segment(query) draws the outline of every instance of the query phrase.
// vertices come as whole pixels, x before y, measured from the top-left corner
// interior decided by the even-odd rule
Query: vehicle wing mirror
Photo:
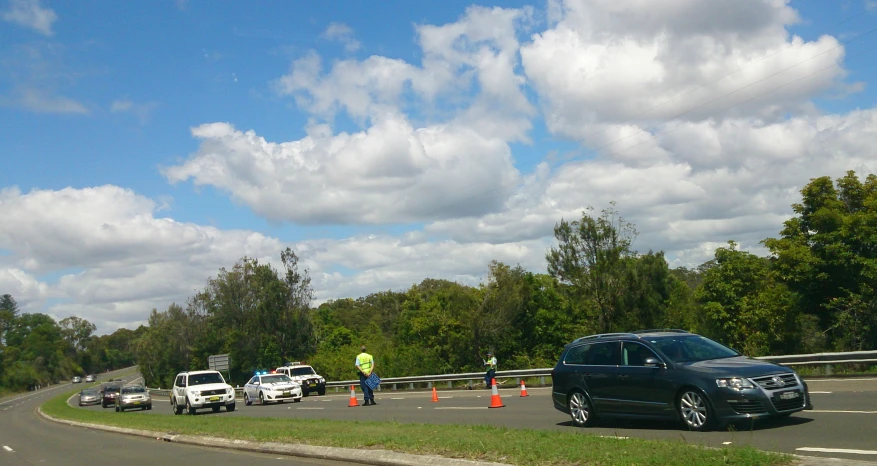
[[[658,367],[665,368],[666,364],[658,360],[657,358],[653,357],[647,357],[643,362],[644,366],[651,367]]]
[[[260,382],[258,381],[256,381],[252,384],[255,385],[260,385]]]

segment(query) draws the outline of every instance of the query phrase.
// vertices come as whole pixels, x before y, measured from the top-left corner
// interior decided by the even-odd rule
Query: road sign
[[[220,355],[210,355],[208,358],[208,365],[210,370],[223,371],[230,371],[230,359],[229,354],[222,354]]]

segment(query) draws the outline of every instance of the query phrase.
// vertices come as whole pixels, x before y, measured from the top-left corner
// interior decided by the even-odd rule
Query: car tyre
[[[302,401],[302,398],[301,397],[293,399],[294,402],[297,403]]]
[[[309,396],[309,389],[308,385],[302,385],[302,396],[305,397]]]
[[[591,403],[587,395],[583,391],[577,390],[568,395],[568,407],[573,424],[578,427],[588,427],[594,424],[596,417]]]
[[[326,391],[326,387],[325,386],[322,386],[318,387],[318,394],[321,396],[325,395]]]
[[[211,408],[213,413],[218,413],[220,410],[220,406],[215,406]]]
[[[226,411],[228,412],[232,412],[235,410],[236,406],[235,404],[229,404],[231,405],[226,405]]]
[[[146,406],[146,410],[152,410],[152,406],[151,404]]]
[[[244,396],[244,402],[246,406],[248,406],[252,405],[252,401],[249,397],[247,393],[245,391]]]
[[[192,407],[188,398],[186,398],[186,404],[185,408],[189,415],[195,415],[196,413],[196,409],[193,407]]]
[[[175,396],[172,400],[172,402],[173,410],[175,415],[181,415],[183,412],[183,408],[178,405]]]
[[[259,393],[260,405],[265,405],[266,403],[265,401],[263,392],[261,392]]]
[[[710,430],[714,423],[714,417],[712,409],[706,396],[700,391],[695,389],[687,388],[680,393],[677,401],[677,405],[680,418],[685,424],[688,429],[701,432]]]

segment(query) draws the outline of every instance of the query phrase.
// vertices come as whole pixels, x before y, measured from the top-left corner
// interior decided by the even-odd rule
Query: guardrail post
[[[395,384],[392,384],[392,391],[396,391],[397,389],[397,384],[393,383]]]
[[[433,385],[432,382],[427,382],[427,389],[431,389]]]
[[[409,383],[409,388],[410,390],[414,390],[414,383],[412,382],[413,383]]]
[[[471,390],[473,389],[473,382],[470,378],[470,380],[468,380],[468,389]]]
[[[522,378],[518,377],[516,379],[516,385],[519,386],[521,385],[521,379]]]
[[[540,383],[543,387],[546,384],[545,379],[545,377],[543,376],[541,377],[540,378]]]
[[[832,374],[832,365],[830,364],[826,364],[825,367],[825,375],[827,376],[831,376]]]
[[[449,381],[447,382],[448,386],[449,389],[453,388],[453,382],[451,381]]]

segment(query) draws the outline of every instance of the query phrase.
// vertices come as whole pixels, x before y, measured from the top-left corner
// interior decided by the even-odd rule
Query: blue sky
[[[540,271],[552,223],[589,205],[602,209],[612,200],[641,227],[641,247],[666,250],[676,265],[698,263],[729,238],[757,248],[758,240],[775,231],[802,183],[812,177],[868,166],[870,159],[846,133],[830,138],[830,164],[818,153],[801,160],[770,153],[813,137],[806,127],[823,128],[831,118],[852,119],[850,111],[873,109],[877,10],[869,1],[791,1],[786,7],[769,1],[757,21],[731,2],[670,2],[679,21],[652,14],[665,35],[654,33],[655,23],[633,21],[633,2],[581,1],[310,2],[102,1],[0,0],[0,161],[7,216],[41,206],[44,211],[29,233],[0,232],[0,284],[15,292],[29,308],[59,316],[105,306],[92,316],[105,330],[142,321],[150,306],[162,307],[162,301],[126,300],[123,290],[104,300],[70,291],[77,286],[125,287],[102,280],[120,263],[133,264],[134,253],[93,260],[74,255],[62,260],[48,244],[98,251],[107,237],[75,243],[80,221],[84,232],[132,225],[144,218],[153,227],[164,217],[219,238],[231,238],[233,229],[262,235],[254,252],[269,257],[274,246],[298,246],[317,276],[318,297],[328,299],[408,286],[428,275],[478,283],[493,256]],[[426,148],[426,157],[444,168],[434,177],[460,183],[445,192],[432,186],[425,167],[404,182],[390,174],[359,180],[356,169],[334,178],[290,174],[285,161],[252,175],[263,181],[276,174],[262,192],[232,167],[259,166],[258,148],[246,144],[242,133],[194,138],[192,128],[222,122],[276,144],[303,140],[314,123],[329,123],[331,137],[368,131],[383,122],[404,122],[414,129],[449,131]],[[155,247],[166,271],[182,267],[173,260],[200,265],[185,272],[196,285],[239,256],[231,239],[221,239],[225,252],[201,261],[148,242],[136,243],[129,233],[113,251]],[[681,119],[668,117],[770,75],[794,63],[796,67],[766,81],[777,85],[802,79],[781,92],[758,86],[766,94],[736,108],[711,107]],[[745,215],[723,201],[721,170],[756,170],[795,163],[802,167],[772,187],[763,185],[757,173],[723,179],[742,188],[752,207]],[[353,77],[331,72],[336,62],[359,65],[361,73],[394,63],[407,65],[404,94],[383,100],[383,81],[349,85]],[[74,212],[46,213],[57,202],[35,203],[36,190],[50,199],[67,192],[84,214],[115,204],[120,212],[104,219]],[[749,139],[728,129],[745,127],[754,136],[767,124],[787,138],[766,150],[731,145]],[[283,90],[281,84],[310,57],[320,57],[322,72]],[[436,68],[422,68],[426,56],[436,57],[453,74],[431,101],[422,89],[439,81]],[[485,152],[462,153],[454,147],[443,163],[433,150],[459,136],[467,148],[483,142]],[[714,59],[682,53],[704,37],[723,45]],[[677,148],[712,140],[725,141],[717,155],[699,157]],[[359,155],[349,148],[331,174],[369,157],[379,135]],[[143,275],[159,296],[186,296],[191,282],[174,292],[168,283]],[[389,155],[383,169],[420,163],[416,152]],[[425,50],[425,26],[445,27],[436,36],[457,38]],[[601,48],[621,47],[628,39],[637,44],[603,57],[605,67],[587,68]],[[353,114],[357,89],[370,91],[367,116]],[[569,54],[569,67],[581,66],[582,85],[561,80],[576,74],[564,68],[563,54]],[[624,124],[656,134],[658,142],[618,131]],[[433,194],[438,204],[383,212],[390,202],[428,204]],[[733,71],[743,70],[712,85],[708,70]],[[329,113],[307,105],[320,97],[334,99]],[[642,144],[622,154],[617,134]],[[487,51],[507,68],[482,68]],[[129,191],[101,190],[99,203],[84,190],[106,186]],[[653,116],[640,117],[657,102],[670,102]],[[359,187],[333,192],[338,179]],[[694,36],[685,21],[707,25]],[[323,156],[308,153],[302,157],[319,166]],[[483,188],[484,199],[459,194]],[[329,207],[335,198],[349,200],[336,211]],[[639,50],[659,57],[640,62]],[[586,20],[603,16],[608,20],[594,26]],[[662,71],[649,75],[653,63],[661,62]],[[705,223],[714,213],[726,223]],[[795,10],[802,21],[782,19]],[[172,181],[168,167],[175,167],[180,178]],[[371,186],[409,186],[364,191]],[[608,62],[630,56],[630,64]],[[314,212],[293,204],[315,204]],[[304,185],[327,189],[295,191]]]

